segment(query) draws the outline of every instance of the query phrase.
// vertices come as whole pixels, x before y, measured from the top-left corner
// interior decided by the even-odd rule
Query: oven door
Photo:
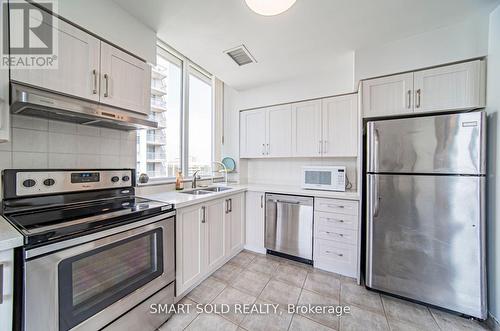
[[[31,259],[26,262],[25,275],[25,310],[24,314],[25,330],[64,330],[75,329],[96,330],[105,326],[173,281],[175,276],[174,253],[174,217],[159,219],[159,221],[108,236]]]

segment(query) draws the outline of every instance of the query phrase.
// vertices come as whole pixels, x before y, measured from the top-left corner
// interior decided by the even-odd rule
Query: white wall
[[[328,71],[315,72],[314,63],[307,64],[311,66],[311,74],[306,76],[299,77],[247,90],[239,91],[238,102],[239,109],[243,109],[257,107],[321,97],[353,92],[355,90],[353,78],[354,70],[354,53],[350,52],[331,60]]]
[[[101,37],[142,58],[151,63],[156,64],[156,32],[142,23],[111,0],[63,0],[58,2],[58,11],[61,16],[77,24]]]
[[[487,85],[488,137],[488,227],[488,257],[489,263],[488,267],[489,285],[489,304],[490,312],[499,322],[500,318],[500,228],[499,222],[500,206],[500,164],[499,160],[500,136],[500,66],[500,5],[490,14],[489,33],[489,51],[487,67]]]
[[[431,31],[404,39],[355,51],[355,82],[362,79],[406,71],[484,56],[488,54],[488,13],[483,13],[475,16],[458,24]]]

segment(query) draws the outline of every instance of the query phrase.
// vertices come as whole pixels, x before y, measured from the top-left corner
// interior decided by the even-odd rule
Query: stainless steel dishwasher
[[[270,194],[266,194],[265,242],[265,246],[269,253],[273,254],[282,255],[304,262],[312,264],[313,234],[313,198],[301,196]]]

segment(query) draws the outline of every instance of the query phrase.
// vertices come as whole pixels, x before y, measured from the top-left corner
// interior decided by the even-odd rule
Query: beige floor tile
[[[347,314],[340,317],[340,331],[388,331],[389,327],[386,319],[384,315],[379,314],[359,308],[355,306],[351,306],[351,310],[350,314]]]
[[[309,272],[314,270],[313,266],[311,265],[295,261],[286,259],[282,259],[279,263],[284,264],[291,265]]]
[[[365,287],[351,284],[342,284],[341,288],[340,301],[341,305],[355,305],[361,308],[375,312],[381,314],[385,314],[382,306],[382,302],[379,294],[375,292],[367,290]]]
[[[286,282],[292,285],[302,288],[308,272],[304,269],[298,267],[294,265],[280,263],[273,275],[274,278],[281,281]]]
[[[322,295],[303,289],[300,296],[298,303],[299,307],[300,306],[327,307],[339,305],[339,300],[331,297],[322,296]],[[333,329],[338,330],[339,326],[339,318],[337,315],[326,312],[321,314],[317,313],[303,312],[299,312],[299,314],[310,319],[329,327]]]
[[[292,321],[290,325],[289,331],[332,331],[333,329],[327,327],[302,316],[296,314],[294,315],[293,316]]]
[[[251,259],[252,261],[255,257],[259,256],[259,254],[246,250],[244,250],[240,252],[239,255],[245,256]]]
[[[159,328],[159,331],[180,331],[187,327],[198,315],[196,308],[196,303],[191,300],[184,298],[177,304],[182,304],[186,306],[183,313],[179,311],[177,314],[172,315],[168,321]],[[190,305],[190,308],[188,312],[187,305]]]
[[[270,275],[260,273],[247,270],[243,270],[232,282],[230,285],[240,290],[250,294],[254,296],[259,296],[262,291],[266,285],[269,281],[271,277]]]
[[[426,329],[425,327],[407,322],[398,320],[394,320],[388,317],[388,321],[389,325],[391,331],[427,331],[440,330],[436,325],[436,328]]]
[[[240,267],[231,263],[227,263],[214,272],[213,277],[226,282],[231,282],[237,275],[243,271],[244,270]]]
[[[241,252],[230,260],[229,262],[242,268],[244,268],[248,266],[254,259],[255,257],[250,254],[246,252]]]
[[[222,292],[226,285],[222,282],[213,277],[210,277],[205,280],[199,285],[190,292],[187,296],[189,299],[198,303],[205,304],[209,303]]]
[[[223,304],[229,305],[230,312],[225,313],[221,313],[223,317],[230,320],[235,323],[239,325],[243,320],[246,315],[239,313],[235,310],[235,304],[251,304],[256,301],[256,297],[250,295],[231,287],[226,287],[217,297],[212,303],[219,306]]]
[[[253,271],[264,273],[271,275],[275,274],[277,267],[281,264],[278,262],[268,258],[266,258],[256,257],[247,267],[247,269]]]
[[[238,327],[237,325],[220,316],[216,314],[201,314],[184,330],[189,331],[235,331]]]
[[[266,286],[262,292],[259,298],[273,303],[277,303],[283,306],[285,310],[288,304],[296,304],[301,293],[301,289],[297,287],[272,279]]]
[[[433,330],[439,330],[438,326],[427,307],[410,302],[383,295],[381,297],[387,318],[393,320],[397,320],[419,326],[430,331]]]
[[[431,309],[431,312],[440,328],[444,331],[462,331],[469,330],[471,331],[488,330],[488,328],[477,321],[471,320],[439,310]]]
[[[335,298],[339,299],[340,291],[340,285],[341,283],[337,276],[333,274],[329,274],[322,272],[310,272],[307,276],[306,280],[304,284],[304,289]]]
[[[278,309],[277,313],[272,312],[268,314],[260,314],[256,313],[247,315],[243,321],[240,326],[249,331],[284,331],[288,330],[293,314],[289,314]],[[261,300],[257,300],[255,304],[263,304],[267,302]]]

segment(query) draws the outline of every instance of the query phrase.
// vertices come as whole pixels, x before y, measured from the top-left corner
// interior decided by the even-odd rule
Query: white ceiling
[[[119,5],[157,32],[159,38],[236,89],[240,90],[326,70],[337,57],[354,50],[407,37],[464,20],[467,16],[491,10],[499,1],[493,0],[298,0],[290,10],[278,16],[266,17],[258,15],[251,11],[242,0],[113,0]],[[223,51],[244,43],[259,63],[238,67]]]

